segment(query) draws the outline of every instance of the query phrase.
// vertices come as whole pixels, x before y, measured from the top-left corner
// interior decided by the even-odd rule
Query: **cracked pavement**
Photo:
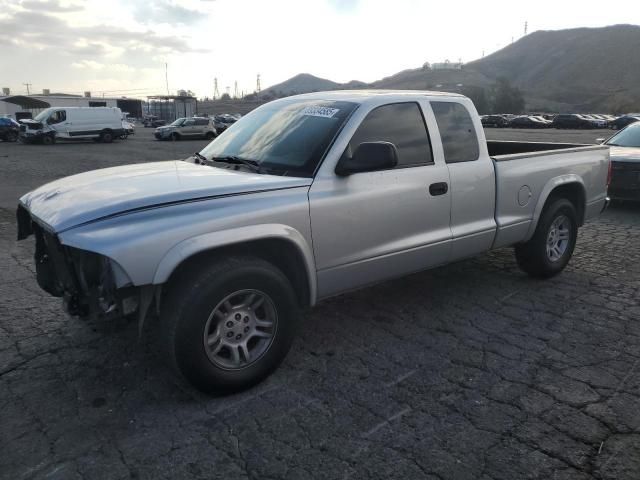
[[[139,341],[135,322],[85,322],[65,315],[58,300],[39,290],[34,277],[32,241],[16,242],[14,208],[9,194],[0,194],[0,479],[171,479],[180,478],[319,479],[398,478],[455,479],[640,479],[640,206],[618,205],[580,231],[575,255],[564,273],[547,281],[532,280],[518,270],[510,248],[324,301],[303,318],[299,336],[283,365],[266,381],[247,392],[227,397],[203,396],[169,373],[157,349],[153,322],[147,322],[146,336]],[[141,128],[140,136],[114,145],[57,145],[52,148],[1,144],[3,175],[0,185],[33,187],[49,179],[92,168],[86,156],[101,157],[100,166],[129,162],[125,156],[112,156],[112,151],[147,150],[152,141]],[[194,151],[202,142],[167,144],[168,153]]]

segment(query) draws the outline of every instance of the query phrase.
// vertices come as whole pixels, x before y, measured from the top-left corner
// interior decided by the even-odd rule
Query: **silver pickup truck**
[[[193,157],[182,161],[166,161],[95,170],[54,181],[21,197],[17,213],[19,240],[35,233],[35,257],[38,284],[52,295],[62,297],[71,315],[105,317],[136,314],[141,333],[148,322],[158,322],[167,358],[193,385],[204,391],[231,391],[245,388],[263,379],[283,360],[293,340],[300,312],[325,298],[388,279],[441,265],[497,248],[514,246],[517,263],[534,277],[551,277],[564,269],[574,250],[578,227],[607,207],[609,152],[607,146],[486,141],[480,119],[470,99],[455,94],[411,91],[345,91],[294,96],[268,103],[245,116]]]

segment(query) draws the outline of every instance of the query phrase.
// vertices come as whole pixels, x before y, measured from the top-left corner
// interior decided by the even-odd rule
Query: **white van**
[[[120,109],[115,107],[52,107],[43,111],[33,119],[21,121],[20,139],[25,142],[40,141],[45,144],[52,144],[58,139],[90,139],[107,143],[111,142],[125,133],[122,122],[122,113]]]

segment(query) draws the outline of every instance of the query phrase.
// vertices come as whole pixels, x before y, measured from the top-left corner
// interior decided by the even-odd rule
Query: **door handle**
[[[439,183],[434,183],[429,186],[429,192],[432,196],[436,196],[446,194],[448,191],[448,184],[445,182],[437,182]]]

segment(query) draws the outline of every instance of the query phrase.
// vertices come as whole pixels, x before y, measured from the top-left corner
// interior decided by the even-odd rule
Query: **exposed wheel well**
[[[586,204],[586,196],[583,185],[576,183],[569,183],[567,184],[561,185],[553,189],[550,193],[545,203],[545,208],[554,200],[558,198],[566,198],[573,204],[577,214],[578,225],[581,226],[584,224],[584,220]]]
[[[289,280],[296,293],[300,306],[304,308],[309,307],[311,302],[310,287],[303,257],[298,248],[288,240],[272,238],[274,239],[262,239],[231,245],[219,247],[197,253],[186,259],[172,272],[166,283],[167,287],[171,289],[170,284],[177,279],[184,280],[184,275],[194,268],[199,268],[204,264],[214,261],[218,258],[233,255],[244,255],[258,257],[270,262],[282,271]]]

